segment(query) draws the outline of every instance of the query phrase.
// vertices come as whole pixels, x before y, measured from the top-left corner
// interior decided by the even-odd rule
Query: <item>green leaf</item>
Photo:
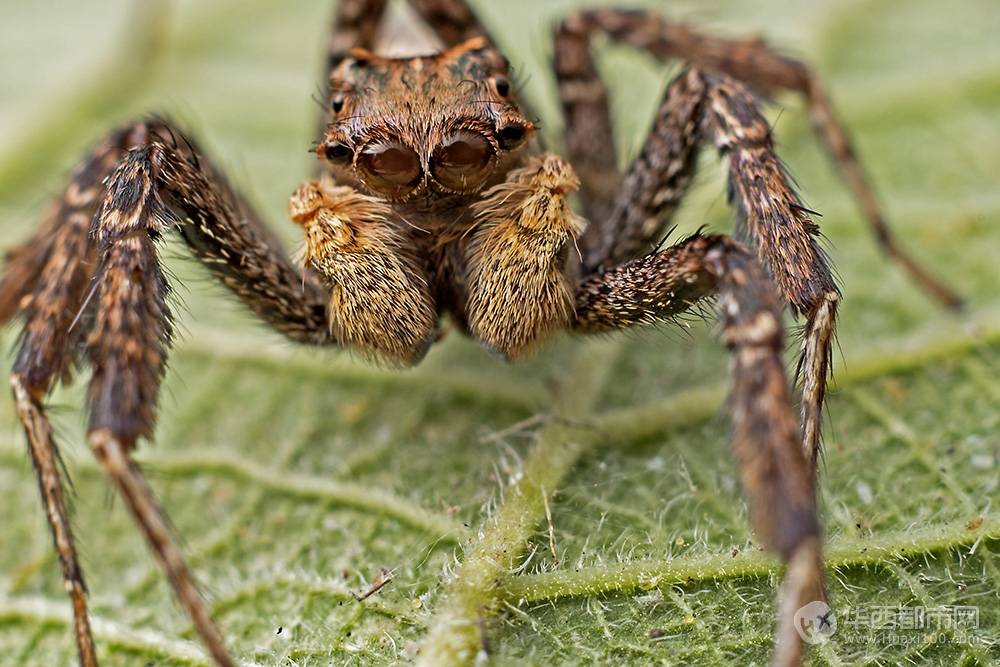
[[[381,664],[433,656],[490,657],[491,664],[763,664],[768,658],[780,566],[753,541],[726,441],[726,361],[709,325],[660,330],[593,341],[563,339],[526,364],[507,366],[454,334],[412,372],[383,372],[335,353],[294,348],[253,322],[174,245],[170,248],[187,330],[172,359],[156,441],[138,453],[237,656],[249,665]],[[1000,632],[1000,490],[1000,302],[996,291],[1000,168],[1000,16],[991,0],[960,0],[945,8],[930,0],[844,0],[795,3],[676,0],[669,14],[730,34],[756,32],[818,66],[852,130],[900,235],[914,252],[970,298],[961,318],[943,314],[879,256],[854,207],[812,139],[798,99],[783,96],[774,112],[780,148],[821,221],[846,292],[822,478],[829,578],[835,608],[978,606],[978,643],[962,642],[960,632],[898,631],[898,640],[853,641],[845,627],[809,655],[815,664],[994,664]],[[307,173],[320,49],[331,10],[326,0],[183,2],[161,13],[119,1],[22,3],[5,9],[0,31],[0,221],[7,244],[23,239],[81,151],[111,125],[146,110],[167,111],[191,127],[293,246],[297,231],[283,218],[286,197]],[[105,665],[200,665],[208,662],[140,537],[83,444],[81,381],[51,399],[63,452],[75,486],[75,524],[91,592],[96,634]],[[0,665],[69,664],[74,660],[68,606],[12,404],[0,399],[0,494],[5,499],[0,552]],[[548,68],[550,27],[575,1],[476,3],[522,75],[553,141],[558,143],[558,108]],[[624,159],[636,152],[668,73],[625,49],[602,48],[602,66],[612,81]],[[720,163],[709,158],[679,226],[730,229]],[[390,584],[358,603],[383,567],[395,573]]]

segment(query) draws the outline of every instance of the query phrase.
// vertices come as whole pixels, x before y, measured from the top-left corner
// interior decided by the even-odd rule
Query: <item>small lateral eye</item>
[[[515,148],[521,144],[525,138],[526,134],[526,129],[523,125],[514,123],[503,127],[497,133],[498,142],[503,149],[508,150]]]
[[[343,109],[345,102],[343,96],[338,96],[333,98],[331,102],[331,108],[334,113],[340,113]]]
[[[494,84],[498,94],[502,97],[507,97],[510,91],[510,81],[504,76],[501,75],[494,78]]]
[[[325,144],[323,148],[323,154],[326,159],[332,162],[344,163],[348,162],[353,158],[354,152],[352,148],[346,144],[338,142]]]

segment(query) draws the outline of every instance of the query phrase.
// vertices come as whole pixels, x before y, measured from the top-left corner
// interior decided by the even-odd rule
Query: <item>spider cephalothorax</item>
[[[491,183],[499,182],[516,159],[516,152],[535,131],[532,122],[523,116],[516,104],[507,59],[480,38],[474,38],[435,55],[411,58],[381,58],[363,49],[354,49],[331,74],[330,123],[316,153],[329,162],[339,181],[359,184],[371,193],[395,202],[417,199],[434,202],[449,194],[470,194]]]
[[[74,613],[74,629],[81,665],[97,665],[83,579],[67,512],[56,445],[42,400],[85,356],[90,367],[88,442],[144,534],[201,639],[218,665],[234,664],[148,486],[130,455],[140,439],[151,436],[173,325],[155,240],[176,231],[196,258],[262,321],[295,342],[358,351],[399,365],[418,362],[445,321],[507,358],[520,358],[559,331],[594,334],[665,322],[705,301],[718,300],[723,340],[732,353],[732,442],[758,539],[787,563],[773,660],[782,666],[799,663],[803,646],[794,624],[795,610],[825,596],[814,475],[839,294],[825,255],[817,244],[818,227],[791,187],[754,94],[793,90],[805,96],[817,131],[857,196],[878,239],[929,291],[953,306],[959,300],[905,255],[891,236],[853,150],[813,71],[759,41],[718,39],[646,11],[599,9],[572,14],[555,29],[554,67],[565,120],[565,158],[537,151],[533,124],[515,102],[508,65],[464,0],[409,0],[444,45],[439,54],[412,58],[380,57],[375,43],[386,0],[340,0],[328,54],[328,92],[317,150],[324,173],[296,189],[289,203],[289,217],[304,230],[303,268],[294,264],[249,205],[182,131],[163,119],[139,120],[113,132],[88,154],[33,239],[10,251],[0,284],[0,322],[19,316],[24,323],[11,383]],[[690,65],[667,87],[643,150],[624,172],[616,162],[607,95],[589,49],[594,33],[603,33],[663,60],[682,59]],[[664,248],[663,234],[693,179],[699,148],[711,144],[728,160],[731,197],[747,247],[726,236],[695,234]],[[796,420],[783,365],[782,305],[805,317],[800,363],[802,416]],[[569,206],[574,192],[583,216]]]
[[[567,327],[573,313],[572,273],[567,266],[568,248],[583,230],[583,223],[569,208],[568,197],[579,185],[571,167],[556,156],[526,158],[525,151],[535,127],[515,103],[507,59],[478,36],[434,55],[409,58],[383,58],[356,48],[333,70],[330,80],[330,117],[316,154],[329,164],[331,177],[306,183],[290,201],[291,218],[305,227],[306,259],[331,289],[330,323],[333,336],[345,345],[379,359],[406,364],[418,361],[437,336],[440,317],[446,315],[459,327],[505,357],[522,357],[550,334]],[[522,270],[527,262],[546,266],[544,270]],[[509,289],[522,282],[529,283],[521,293]]]

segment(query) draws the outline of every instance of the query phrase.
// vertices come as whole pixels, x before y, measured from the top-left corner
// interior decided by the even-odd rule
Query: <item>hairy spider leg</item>
[[[10,252],[0,283],[0,317],[4,322],[18,316],[23,320],[20,347],[11,380],[19,417],[24,427],[73,610],[76,640],[82,666],[98,664],[87,616],[84,580],[73,543],[53,435],[42,402],[58,379],[68,380],[72,369],[84,353],[90,362],[88,443],[123,498],[207,649],[219,665],[234,665],[174,539],[167,519],[131,455],[139,440],[153,436],[158,394],[173,333],[172,317],[167,304],[169,289],[156,253],[156,241],[167,232],[176,230],[199,261],[263,320],[294,341],[315,344],[332,343],[326,314],[327,290],[297,270],[246,203],[211,166],[188,139],[164,120],[152,119],[118,129],[88,154],[32,239]]]
[[[825,599],[822,569],[820,524],[817,518],[814,475],[799,443],[799,431],[784,370],[782,309],[770,279],[751,253],[729,237],[694,235],[674,245],[591,275],[577,289],[575,330],[585,333],[604,333],[674,317],[707,297],[717,296],[723,339],[731,354],[731,443],[750,508],[752,524],[763,545],[777,553],[788,565],[781,591],[774,665],[799,665],[803,645],[792,623],[795,610],[811,601]]]
[[[577,289],[575,330],[585,333],[605,333],[674,317],[708,297],[717,296],[723,340],[731,352],[731,443],[743,486],[748,497],[753,528],[763,545],[779,554],[788,565],[780,598],[774,665],[799,665],[803,646],[792,622],[795,610],[813,600],[826,599],[822,571],[820,526],[816,510],[814,474],[799,442],[800,435],[784,370],[781,306],[768,276],[752,255],[741,244],[727,237],[695,235],[672,246],[604,270],[585,279]]]
[[[713,74],[692,67],[669,84],[644,147],[616,188],[612,203],[602,205],[607,217],[592,225],[581,240],[585,254],[585,269],[592,270],[637,256],[658,244],[664,227],[686,194],[695,170],[699,145],[710,140],[729,160],[730,199],[738,214],[736,235],[754,249],[792,311],[806,316],[798,374],[802,382],[802,443],[807,456],[815,465],[820,451],[822,411],[840,295],[819,240],[819,229],[797,196],[774,149],[770,126],[760,113],[753,95],[743,84],[725,74]],[[658,44],[666,39],[659,31],[673,25],[645,12],[612,12],[600,10],[575,15],[564,22],[557,33],[556,70],[567,91],[581,97],[563,102],[569,113],[580,113],[580,106],[602,127],[608,124],[606,92],[598,79],[588,47],[594,30],[605,30],[615,38],[648,50],[665,59],[679,55]],[[588,183],[581,172],[582,191]]]
[[[617,187],[617,169],[607,94],[588,47],[595,32],[643,50],[662,61],[680,59],[705,71],[726,75],[741,81],[755,91],[770,96],[788,90],[804,96],[815,133],[852,192],[881,249],[892,260],[900,264],[920,287],[941,303],[952,309],[961,307],[962,297],[917,262],[895,239],[849,135],[833,107],[820,78],[807,64],[784,56],[757,37],[738,39],[716,38],[686,24],[670,21],[654,11],[607,8],[582,11],[569,15],[555,32],[555,68],[567,123],[567,157],[580,173],[582,199],[588,205],[587,214],[607,211]],[[599,261],[601,249],[607,251],[607,243],[600,240],[617,232],[618,217],[592,216],[603,223],[590,228],[596,244],[586,237],[584,247],[597,249],[590,262]]]
[[[83,667],[97,667],[97,655],[87,610],[87,589],[76,548],[66,501],[67,491],[62,477],[61,462],[52,427],[46,416],[43,401],[57,380],[67,381],[76,365],[76,352],[83,343],[89,317],[80,315],[96,262],[97,251],[89,233],[92,218],[101,202],[102,182],[110,173],[123,152],[127,139],[126,132],[116,132],[95,148],[74,171],[67,186],[46,213],[38,231],[25,243],[8,251],[0,287],[0,324],[17,317],[23,321],[17,354],[10,381],[18,416],[24,428],[44,507],[61,567],[64,585],[72,603],[75,639],[80,663]],[[84,321],[77,329],[72,328],[73,320],[79,317]]]

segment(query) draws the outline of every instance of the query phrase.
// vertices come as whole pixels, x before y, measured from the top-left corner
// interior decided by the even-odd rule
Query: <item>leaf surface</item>
[[[239,659],[254,665],[384,664],[431,655],[491,656],[491,664],[762,664],[767,661],[780,567],[754,544],[726,442],[726,359],[707,324],[588,341],[563,339],[526,364],[507,366],[453,334],[412,372],[383,372],[332,352],[296,349],[252,322],[176,245],[168,245],[186,331],[172,359],[155,444],[144,445],[139,456],[183,540],[189,558]],[[1000,410],[1000,314],[996,262],[1000,245],[1000,129],[1000,16],[991,0],[960,0],[945,8],[930,0],[839,0],[823,3],[670,2],[670,14],[730,34],[754,32],[818,65],[852,130],[901,238],[969,298],[969,310],[959,319],[941,313],[880,257],[850,201],[809,134],[799,99],[782,97],[773,112],[780,149],[821,221],[845,294],[821,483],[833,608],[977,606],[979,643],[960,642],[960,633],[899,632],[900,640],[853,641],[847,627],[809,654],[814,664],[991,664],[1000,658],[1000,562]],[[285,198],[307,174],[320,48],[330,13],[324,0],[181,2],[162,14],[133,14],[124,0],[89,6],[62,0],[5,8],[0,31],[0,221],[7,244],[25,237],[73,161],[109,126],[149,109],[171,113],[194,131],[293,246],[296,232],[284,219]],[[206,660],[139,535],[82,443],[82,381],[51,398],[62,449],[75,486],[75,520],[105,665],[202,665]],[[0,491],[5,507],[0,545],[0,665],[71,664],[70,614],[11,400],[0,398]],[[476,2],[517,68],[557,146],[560,121],[548,63],[550,25],[576,2]],[[601,47],[602,65],[612,83],[623,160],[636,152],[669,72],[621,48]],[[720,161],[707,156],[695,191],[679,217],[680,231],[731,228]],[[392,582],[359,604],[383,567],[394,572]]]

